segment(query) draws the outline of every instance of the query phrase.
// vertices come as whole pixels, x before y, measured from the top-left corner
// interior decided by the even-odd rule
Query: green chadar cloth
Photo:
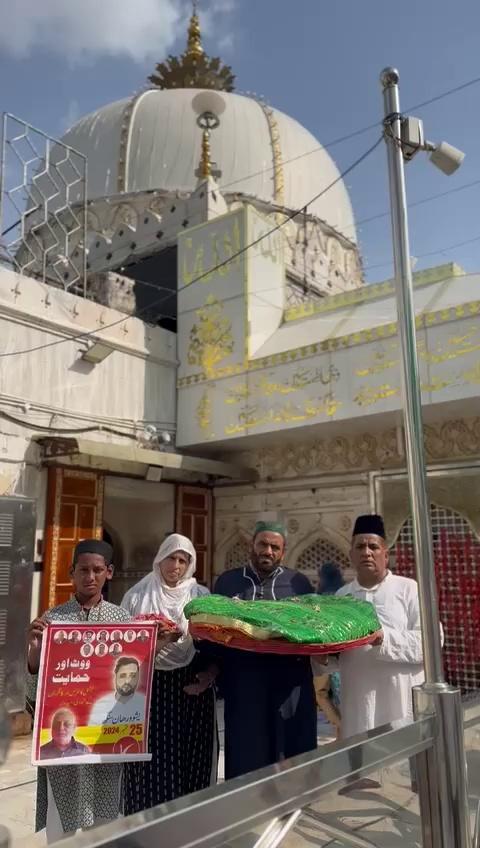
[[[378,631],[381,627],[374,606],[368,602],[347,596],[341,597],[315,595],[311,594],[279,601],[245,601],[217,595],[204,596],[190,601],[186,606],[184,611],[186,618],[226,627],[231,620],[231,627],[240,629],[240,624],[270,632],[272,638],[282,638],[292,643],[317,644],[338,644],[360,639]]]

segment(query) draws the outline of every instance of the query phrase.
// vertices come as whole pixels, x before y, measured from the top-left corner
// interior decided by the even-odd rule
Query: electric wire
[[[332,189],[336,184],[342,180],[374,152],[383,140],[382,135],[370,147],[328,185],[314,196],[300,210],[295,210],[270,229],[229,257],[201,274],[189,283],[178,288],[176,292],[169,291],[168,295],[164,296],[149,304],[133,316],[128,315],[102,326],[101,331],[112,328],[126,322],[133,317],[138,318],[143,314],[151,311],[154,307],[159,306],[168,298],[180,292],[229,264],[236,259],[282,228],[290,221],[302,213],[309,205]],[[98,334],[99,328],[29,348],[0,353],[0,358],[24,355],[56,346],[62,343],[87,339]]]

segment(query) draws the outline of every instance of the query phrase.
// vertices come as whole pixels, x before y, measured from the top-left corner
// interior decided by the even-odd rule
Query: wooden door
[[[79,541],[86,538],[102,538],[103,503],[104,481],[103,475],[91,472],[52,467],[48,472],[47,508],[44,559],[44,571],[42,585],[42,606],[44,610],[66,601],[72,596],[72,587],[69,573],[74,548]]]
[[[197,566],[196,577],[199,583],[209,585],[211,573],[212,517],[212,495],[210,489],[198,487],[178,486],[176,502],[176,531],[190,538],[196,550],[197,556]]]

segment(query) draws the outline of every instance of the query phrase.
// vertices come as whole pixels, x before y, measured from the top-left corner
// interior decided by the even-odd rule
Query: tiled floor
[[[6,764],[0,768],[0,822],[7,827],[13,838],[31,836],[34,828],[34,817],[36,778],[36,770],[30,764],[31,742],[30,737],[21,737],[13,741]]]
[[[380,848],[416,848],[421,845],[418,799],[411,791],[408,763],[383,770],[377,777],[381,784],[381,790],[351,793],[348,797],[334,793],[325,796],[311,809],[320,816],[323,823],[303,815],[294,829],[283,841],[284,848],[341,848],[346,842],[332,840],[332,834],[325,829],[325,824],[350,828]],[[35,771],[30,765],[30,739],[22,738],[14,741],[7,762],[0,770],[0,822],[10,830],[14,848],[27,848],[44,845],[44,834],[33,837],[35,792]],[[480,733],[472,730],[467,738],[472,816],[480,797]],[[234,848],[248,848],[255,842],[255,834],[246,834],[234,843]],[[330,728],[319,720],[319,744],[332,739]],[[223,740],[223,717],[219,710],[219,727],[221,747]],[[220,779],[223,773],[223,755],[220,751]]]

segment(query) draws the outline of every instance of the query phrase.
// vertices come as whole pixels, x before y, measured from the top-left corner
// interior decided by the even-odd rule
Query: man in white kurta
[[[383,630],[375,644],[343,653],[340,658],[342,737],[344,738],[412,716],[412,687],[421,684],[424,679],[419,607],[417,583],[413,580],[393,574],[389,569],[389,553],[385,538],[383,521],[380,516],[366,515],[357,519],[352,540],[351,560],[356,572],[356,578],[337,592],[338,596],[350,595],[374,604]]]

